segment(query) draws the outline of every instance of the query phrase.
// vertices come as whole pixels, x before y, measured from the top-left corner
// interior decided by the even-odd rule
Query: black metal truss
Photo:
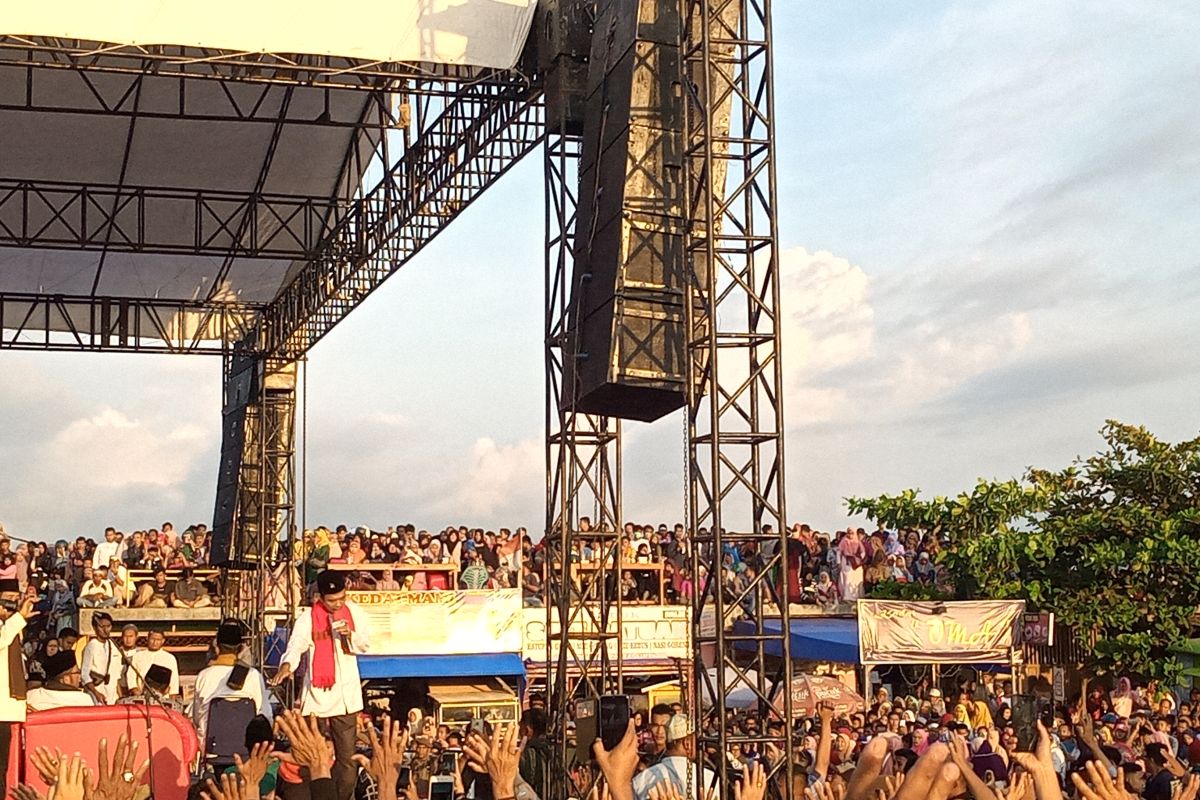
[[[245,304],[171,301],[142,298],[75,296],[46,294],[0,293],[0,349],[54,351],[132,352],[221,355],[230,343],[244,338],[252,326],[258,307]]]
[[[255,663],[263,663],[268,624],[281,620],[288,628],[299,599],[296,595],[292,561],[295,531],[296,446],[295,441],[297,364],[263,359],[260,366],[261,384],[254,399],[245,406],[240,460],[237,472],[237,489],[230,555],[233,560],[223,568],[226,588],[223,598],[224,615],[236,618],[247,624]],[[231,390],[231,374],[236,360],[230,351],[224,362],[226,395]]]
[[[113,251],[226,257],[304,259],[313,257],[339,222],[346,204],[329,198],[245,192],[120,185],[38,182],[0,178],[0,246],[63,249],[101,249]]]
[[[620,594],[621,468],[618,420],[576,413],[563,407],[562,399],[574,393],[564,385],[563,359],[579,348],[570,347],[567,317],[573,268],[573,244],[577,211],[581,139],[549,133],[543,150],[546,203],[546,287],[545,344],[546,382],[546,505],[547,679],[552,737],[560,751],[555,755],[562,767],[550,770],[551,797],[567,797],[571,792],[569,767],[574,757],[567,744],[566,723],[574,718],[572,706],[575,700],[623,691],[623,674],[619,648],[622,614]],[[595,561],[572,573],[584,542],[593,548]],[[591,530],[582,530],[585,516]]]
[[[169,97],[171,102],[135,108],[136,83],[143,78],[144,70],[114,73],[82,66],[82,62],[67,66],[31,61],[18,65],[5,62],[3,57],[9,54],[0,43],[0,74],[15,86],[20,81],[20,96],[14,91],[0,99],[0,111],[103,116],[107,118],[137,117],[146,119],[277,124],[281,101],[286,91],[295,90],[305,93],[305,109],[318,105],[321,111],[315,115],[292,111],[283,119],[289,126],[360,127],[363,123],[360,115],[342,113],[333,96],[347,87],[313,86],[271,82],[254,83],[226,81],[214,85],[199,80],[193,74],[152,72],[159,98]],[[370,96],[367,117],[380,126],[396,126],[402,123],[400,104],[391,103],[392,91],[366,86]],[[419,87],[404,84],[397,87],[410,94],[421,91]],[[64,82],[74,83],[75,92],[64,92]],[[68,95],[74,104],[63,101]]]
[[[154,74],[246,83],[288,84],[323,88],[373,90],[404,84],[413,93],[447,96],[457,95],[465,83],[506,82],[511,79],[511,71],[450,65],[366,61],[344,57],[244,52],[173,45],[122,45],[58,37],[0,35],[0,66],[25,66],[32,64],[44,68],[138,75],[148,71]]]
[[[436,106],[440,113],[427,115],[419,108],[415,116],[419,124],[428,115],[428,122],[407,145],[404,155],[389,167],[378,184],[353,204],[319,253],[312,258],[266,310],[256,337],[256,351],[285,359],[301,356],[461,213],[464,209],[540,142],[544,130],[539,90],[520,81],[504,86],[478,84],[464,88],[458,96]]]
[[[691,372],[687,412],[689,512],[697,590],[693,598],[694,688],[692,699],[698,710],[704,697],[715,698],[700,729],[699,764],[708,745],[725,754],[731,742],[757,742],[761,752],[767,730],[756,737],[731,736],[723,723],[723,697],[744,686],[756,695],[762,719],[791,720],[789,616],[771,576],[786,575],[783,384],[780,360],[779,268],[777,246],[770,0],[685,0],[684,54],[688,80],[686,173],[689,217],[687,248],[691,274],[686,308]],[[723,547],[753,545],[766,562],[746,588],[734,592],[722,571]],[[763,624],[769,603],[777,608],[782,623],[778,632],[767,632]],[[790,770],[776,769],[778,796],[791,797]],[[733,797],[724,769],[716,769],[717,797]],[[751,621],[751,632],[735,635],[728,623],[734,616]],[[698,654],[709,649],[718,656],[712,679]],[[786,724],[782,752],[792,753],[791,724]]]

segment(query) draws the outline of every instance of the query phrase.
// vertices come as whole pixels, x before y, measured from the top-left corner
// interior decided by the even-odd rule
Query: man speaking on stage
[[[319,597],[309,612],[300,614],[297,618],[279,669],[271,683],[276,686],[294,673],[304,655],[308,655],[308,667],[302,699],[302,714],[315,716],[327,722],[334,747],[336,759],[332,774],[340,800],[349,800],[353,794],[357,772],[354,761],[357,714],[364,708],[356,654],[368,651],[369,633],[364,612],[346,598],[346,580],[341,572],[326,570],[317,575],[316,583]]]

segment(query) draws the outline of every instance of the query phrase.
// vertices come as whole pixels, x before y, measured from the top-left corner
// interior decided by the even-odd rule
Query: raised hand
[[[47,786],[52,788],[57,780],[59,763],[65,755],[57,747],[53,752],[45,746],[38,746],[30,756],[30,761],[42,780]]]
[[[65,757],[59,760],[53,793],[55,800],[83,800],[86,789],[86,773],[82,759],[78,753],[69,758]]]
[[[395,787],[399,772],[399,767],[408,743],[408,728],[399,721],[393,722],[388,714],[382,717],[382,736],[377,734],[372,724],[367,726],[368,736],[372,750],[372,755],[367,768],[368,773],[375,779],[381,800],[392,800],[395,796]],[[462,780],[456,776],[456,787]]]
[[[1051,758],[1049,733],[1039,719],[1037,722],[1038,740],[1034,753],[1018,752],[1012,754],[1012,758],[1032,775],[1037,800],[1063,800],[1063,796]]]
[[[622,739],[612,751],[607,751],[599,737],[592,745],[593,753],[609,787],[609,791],[614,800],[627,800],[632,794],[631,782],[639,760],[635,722],[631,718]]]
[[[826,780],[822,780],[814,785],[810,785],[806,790],[806,795],[809,800],[844,800],[846,793],[844,784],[839,781],[836,785]]]
[[[308,768],[312,779],[331,778],[330,766],[333,759],[333,751],[331,745],[320,732],[316,717],[305,717],[293,710],[288,710],[281,713],[277,719],[277,726],[291,742],[292,758],[300,766]]]
[[[1124,770],[1118,767],[1116,782],[1111,778],[1106,769],[1101,767],[1094,761],[1089,761],[1083,766],[1088,776],[1086,781],[1078,771],[1071,774],[1072,781],[1084,800],[1136,800],[1134,796],[1124,790]]]
[[[744,766],[742,774],[743,780],[734,784],[734,800],[763,800],[767,789],[766,773],[761,763],[756,761],[752,766]]]
[[[242,760],[239,754],[234,754],[235,767],[237,771],[245,781],[247,794],[252,798],[259,797],[259,784],[265,776],[269,767],[273,742],[258,742],[251,750],[246,761]]]
[[[238,774],[224,773],[219,776],[219,784],[212,779],[208,779],[206,783],[207,788],[201,791],[202,797],[206,800],[246,800],[248,787],[244,779]],[[257,787],[254,794],[257,795]]]
[[[522,746],[517,739],[516,725],[505,725],[494,728],[490,743],[478,734],[472,733],[464,744],[464,751],[475,770],[486,772],[491,779],[497,797],[511,797],[515,795],[515,788]]]
[[[17,784],[11,791],[11,797],[15,800],[46,800],[46,798],[27,784]]]
[[[149,767],[149,759],[145,759],[135,771],[134,766],[137,759],[138,742],[130,742],[123,733],[119,738],[110,763],[107,748],[107,740],[102,738],[99,743],[99,760],[96,783],[90,794],[89,800],[133,800],[139,786]]]
[[[675,783],[672,781],[668,780],[666,781],[661,781],[651,786],[648,791],[648,800],[683,800],[683,797]]]

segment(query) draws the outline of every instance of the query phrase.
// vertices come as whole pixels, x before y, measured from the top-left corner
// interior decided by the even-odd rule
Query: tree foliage
[[[1058,471],[1030,468],[1020,480],[984,481],[954,497],[921,498],[915,489],[874,498],[847,498],[849,510],[892,528],[914,528],[934,532],[944,544],[936,557],[959,598],[1024,599],[1032,609],[1053,611],[1080,635],[1095,634],[1096,645],[1090,666],[1093,670],[1125,672],[1174,680],[1180,668],[1168,649],[1189,635],[1200,604],[1200,437],[1173,445],[1159,440],[1145,429],[1109,420],[1100,432],[1107,446],[1100,452]]]

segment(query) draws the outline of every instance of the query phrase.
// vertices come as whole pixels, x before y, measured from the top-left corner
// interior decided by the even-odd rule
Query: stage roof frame
[[[540,87],[516,69],[494,66],[517,57],[531,23],[534,0],[467,0],[503,23],[484,49],[459,48],[480,63],[387,63],[330,54],[296,55],[214,49],[190,44],[156,45],[0,33],[0,129],[5,132],[0,161],[0,348],[135,351],[220,354],[242,339],[279,357],[298,358],[542,139]],[[476,13],[456,24],[479,27]]]

